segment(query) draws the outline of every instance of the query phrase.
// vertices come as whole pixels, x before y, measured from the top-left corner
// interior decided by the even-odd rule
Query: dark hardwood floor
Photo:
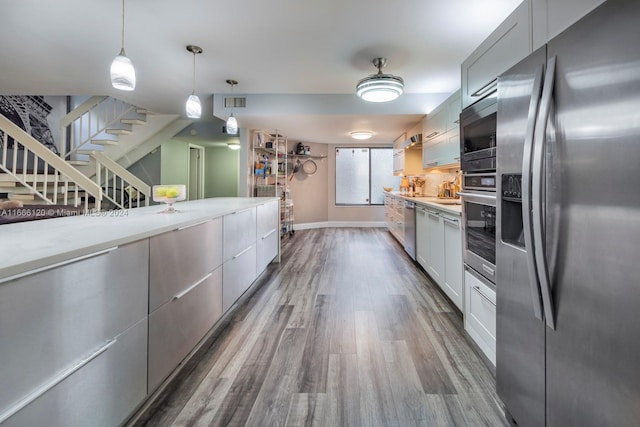
[[[464,336],[462,320],[443,295],[420,269],[416,267],[389,233],[383,229],[332,228],[300,231],[283,241],[282,264],[272,264],[259,280],[261,285],[249,300],[235,312],[230,324],[214,339],[210,340],[186,366],[166,390],[135,424],[155,426],[507,426],[491,373]]]

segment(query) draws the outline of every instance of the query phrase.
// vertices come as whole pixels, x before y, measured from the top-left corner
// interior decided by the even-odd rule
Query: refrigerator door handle
[[[527,124],[524,142],[524,147],[522,167],[522,212],[524,241],[526,252],[530,288],[532,297],[533,310],[536,318],[542,321],[543,317],[541,295],[536,267],[533,239],[533,230],[531,214],[531,175],[534,132],[542,88],[543,64],[536,71],[534,79],[531,98],[528,113]]]
[[[532,164],[532,181],[531,190],[533,233],[533,240],[537,272],[540,285],[545,321],[548,327],[555,330],[555,317],[548,266],[546,255],[543,222],[543,188],[544,184],[543,173],[543,163],[547,126],[553,100],[552,94],[554,87],[556,56],[548,60],[540,107],[534,135],[534,140]]]

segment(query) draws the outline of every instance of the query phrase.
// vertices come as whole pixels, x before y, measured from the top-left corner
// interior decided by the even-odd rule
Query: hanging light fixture
[[[404,82],[402,78],[394,75],[382,73],[382,69],[386,64],[386,58],[375,58],[372,62],[377,69],[378,67],[378,73],[370,75],[362,79],[357,83],[356,92],[359,97],[370,102],[385,102],[394,100],[404,93]]]
[[[233,105],[230,115],[226,122],[226,126],[227,134],[234,135],[238,133],[238,124],[236,119],[233,115]],[[231,92],[233,96],[233,87],[239,83],[235,80],[230,79],[225,81],[231,86]],[[235,148],[234,146],[229,148]],[[234,103],[235,105],[235,98]]]
[[[195,93],[195,83],[196,61],[196,55],[200,54],[204,51],[201,47],[193,45],[189,45],[185,48],[193,54],[193,77],[192,94],[188,98],[186,102],[186,113],[188,118],[201,118],[201,103],[199,97]]]
[[[127,91],[132,91],[135,89],[136,81],[135,70],[131,61],[126,55],[124,47],[125,33],[125,1],[123,0],[122,3],[122,44],[120,53],[114,59],[110,68],[110,75],[112,86],[117,89]]]

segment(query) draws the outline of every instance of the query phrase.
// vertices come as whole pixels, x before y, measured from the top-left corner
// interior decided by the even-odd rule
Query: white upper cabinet
[[[459,115],[461,111],[461,92],[459,89],[449,97],[425,118],[423,125],[423,135],[429,137],[423,142],[422,161],[422,167],[426,169],[459,163],[460,142],[459,141]]]
[[[424,122],[423,135],[423,144],[428,143],[428,141],[446,132],[447,126],[447,118],[448,120],[446,104],[444,102],[429,114]]]
[[[567,28],[606,0],[564,0],[560,1],[532,0],[531,12],[533,27],[533,51],[540,47]]]
[[[446,102],[447,110],[447,116],[448,116],[446,129],[447,131],[456,130],[459,132],[459,116],[461,112],[462,108],[461,97],[461,91],[459,90],[452,95],[448,98]]]
[[[525,0],[518,6],[462,64],[461,74],[462,102],[462,109],[470,106],[495,90],[495,81],[499,75],[528,55],[531,51],[531,30],[529,8],[529,0]]]

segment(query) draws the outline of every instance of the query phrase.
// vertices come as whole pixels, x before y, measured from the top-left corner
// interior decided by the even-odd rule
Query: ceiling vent
[[[224,100],[224,108],[246,108],[246,97],[225,97]]]

